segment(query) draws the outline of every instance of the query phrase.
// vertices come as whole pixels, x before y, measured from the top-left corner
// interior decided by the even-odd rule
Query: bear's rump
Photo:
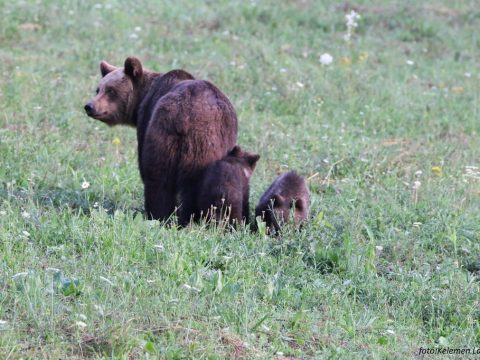
[[[180,84],[167,94],[162,97],[156,104],[146,132],[145,145],[150,144],[150,151],[154,152],[156,157],[171,156],[176,153],[174,166],[181,168],[187,172],[194,172],[203,168],[210,163],[223,157],[236,143],[237,127],[237,120],[233,107],[225,97],[219,91],[215,93],[201,81],[190,81]]]

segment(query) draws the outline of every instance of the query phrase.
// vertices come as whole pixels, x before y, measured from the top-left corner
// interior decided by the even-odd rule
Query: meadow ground
[[[471,348],[480,344],[480,179],[479,110],[480,8],[475,0],[437,1],[361,1],[346,3],[330,1],[138,1],[0,1],[0,60],[0,358],[211,358],[414,358],[421,348]],[[181,230],[166,228],[142,218],[143,190],[137,168],[135,130],[128,128],[110,128],[85,116],[82,107],[93,94],[100,77],[98,65],[102,58],[120,66],[128,54],[140,57],[146,66],[158,71],[183,68],[218,85],[231,99],[239,114],[239,144],[263,156],[251,181],[251,208],[277,174],[292,168],[309,178],[312,200],[311,219],[299,233],[288,228],[279,239],[242,231],[226,233],[200,225]],[[362,16],[350,41],[345,41],[345,14],[353,8]],[[326,52],[334,56],[331,65],[322,65],[318,59]]]

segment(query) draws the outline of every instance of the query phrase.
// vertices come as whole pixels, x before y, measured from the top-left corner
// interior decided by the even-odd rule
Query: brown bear
[[[260,157],[259,155],[244,151],[239,146],[235,146],[225,157],[210,164],[205,170],[200,183],[197,206],[203,216],[210,220],[214,219],[217,223],[224,219],[228,219],[233,226],[239,225],[244,221],[249,223],[249,180],[255,169],[256,164]]]
[[[125,61],[123,68],[113,66],[102,60],[100,67],[102,77],[95,97],[85,105],[86,114],[111,126],[119,124],[131,125],[137,128],[138,150],[138,159],[141,177],[144,183],[145,209],[149,219],[167,220],[178,208],[178,220],[180,225],[184,226],[188,224],[191,218],[198,215],[196,204],[196,192],[200,175],[209,163],[221,159],[236,144],[237,134],[237,119],[235,110],[226,96],[210,82],[203,80],[197,80],[188,72],[181,70],[173,70],[163,74],[144,69],[138,58],[128,57]]]
[[[287,223],[289,219],[290,211],[293,211],[294,221],[295,225],[300,225],[303,221],[307,219],[309,210],[309,192],[304,178],[293,171],[278,176],[262,196],[255,210],[255,216],[263,219],[266,223],[269,233],[275,233],[279,231],[282,224]]]

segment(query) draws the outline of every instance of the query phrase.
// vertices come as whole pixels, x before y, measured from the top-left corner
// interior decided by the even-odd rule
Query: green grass
[[[48,0],[40,2],[0,1],[0,165],[0,358],[216,358],[411,358],[422,347],[471,347],[480,345],[480,174],[465,167],[480,166],[480,87],[478,61],[480,57],[480,9],[474,0],[438,1],[360,1],[355,5],[362,18],[350,43],[345,43],[345,12],[340,3],[331,1],[234,1],[202,2],[182,0],[173,2],[144,1],[74,2]],[[166,228],[143,219],[143,188],[137,169],[135,130],[125,127],[109,128],[83,114],[83,105],[93,94],[100,76],[98,66],[101,59],[120,65],[129,54],[139,56],[147,67],[160,71],[183,67],[198,77],[212,80],[233,101],[239,116],[239,144],[263,156],[251,181],[251,208],[278,173],[294,168],[309,179],[312,198],[311,220],[299,233],[288,228],[279,239],[241,231],[228,233],[198,225],[185,229]],[[319,56],[327,51],[335,58],[331,66],[321,66]],[[416,194],[412,189],[415,179],[422,183]],[[122,144],[111,144],[117,136]],[[82,190],[84,180],[91,186]]]

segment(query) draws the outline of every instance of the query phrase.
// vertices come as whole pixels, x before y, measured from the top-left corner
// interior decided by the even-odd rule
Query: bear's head
[[[134,111],[138,101],[138,89],[141,85],[144,71],[140,60],[134,57],[128,57],[125,61],[123,68],[111,65],[104,61],[100,62],[100,69],[102,78],[96,91],[96,96],[87,103],[84,108],[88,116],[101,121],[111,126],[119,124],[135,125],[132,118]]]
[[[278,231],[282,224],[289,222],[290,213],[292,213],[295,225],[299,225],[307,216],[308,206],[304,198],[292,199],[286,198],[279,194],[275,194],[270,200],[269,208],[263,215],[267,224],[270,224],[270,232]]]
[[[236,145],[233,149],[228,152],[228,157],[232,158],[239,162],[247,179],[249,179],[253,173],[255,169],[257,161],[260,159],[260,155],[252,153],[242,150],[240,146]]]

